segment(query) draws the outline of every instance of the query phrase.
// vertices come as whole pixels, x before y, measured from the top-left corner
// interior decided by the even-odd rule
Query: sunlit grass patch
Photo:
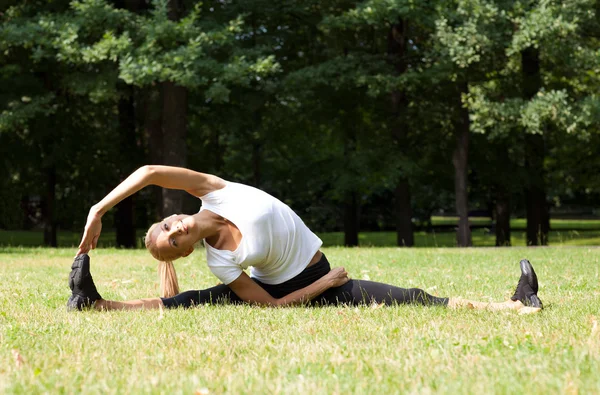
[[[420,287],[438,296],[457,296],[485,301],[501,301],[511,296],[519,276],[518,259],[528,256],[540,277],[540,296],[547,308],[540,314],[525,317],[512,312],[488,312],[412,306],[300,308],[269,309],[244,306],[203,306],[188,310],[66,313],[65,303],[68,296],[67,277],[74,252],[70,249],[6,249],[0,256],[0,386],[5,393],[193,393],[197,391],[213,393],[525,393],[600,393],[600,336],[598,328],[600,306],[599,249],[584,247],[486,249],[428,248],[419,249],[326,247],[325,252],[333,265],[344,265],[353,278],[377,280],[407,287]],[[92,252],[92,271],[101,294],[110,300],[157,296],[156,263],[146,252],[103,249]],[[207,270],[203,254],[197,253],[176,262],[182,289],[197,289],[214,285],[217,281]]]

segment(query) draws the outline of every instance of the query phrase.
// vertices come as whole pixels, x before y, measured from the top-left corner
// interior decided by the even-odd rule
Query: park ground
[[[123,312],[67,312],[64,305],[69,294],[67,278],[74,249],[8,248],[0,249],[0,393],[254,393],[545,393],[600,393],[600,292],[599,271],[600,248],[563,245],[539,248],[421,248],[417,249],[324,247],[331,264],[345,266],[353,278],[377,280],[408,287],[421,287],[433,294],[489,301],[505,300],[511,296],[519,275],[519,259],[526,257],[532,261],[540,279],[540,296],[546,307],[541,313],[523,316],[512,311],[492,312],[411,306],[380,307],[264,308],[245,306],[203,306],[187,310]],[[104,248],[91,252],[93,274],[101,294],[110,300],[157,296],[156,264],[145,251]],[[200,252],[176,262],[182,289],[210,287],[217,282],[206,267],[204,254]]]
[[[549,240],[550,245],[600,245],[600,219],[552,219]],[[418,230],[414,232],[415,247],[456,247],[456,238],[453,229],[459,219],[455,217],[433,217],[432,222],[435,230],[429,232]],[[42,230],[30,231],[0,230],[0,248],[13,246],[32,247],[42,245],[44,237]],[[472,234],[473,246],[482,247],[495,246],[495,235],[491,219],[482,217],[472,217],[468,220],[473,225]],[[359,242],[360,246],[381,247],[397,246],[396,232],[359,232]],[[511,245],[516,246],[527,246],[525,230],[527,220],[520,218],[511,219]],[[72,247],[78,245],[81,238],[81,232],[63,231],[58,231],[57,236],[58,247]],[[344,236],[343,232],[318,233],[326,246],[340,246],[344,244]],[[98,247],[115,247],[115,232],[105,229],[101,234]],[[137,248],[143,248],[143,237],[148,229],[136,229]]]

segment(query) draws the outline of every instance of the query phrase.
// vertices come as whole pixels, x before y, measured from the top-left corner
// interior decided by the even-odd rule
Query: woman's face
[[[164,219],[158,225],[153,231],[152,237],[155,243],[160,256],[165,260],[173,260],[178,258],[187,256],[193,252],[193,246],[196,241],[191,231],[195,226],[195,222],[193,217],[188,215],[181,214],[179,215],[173,215]]]

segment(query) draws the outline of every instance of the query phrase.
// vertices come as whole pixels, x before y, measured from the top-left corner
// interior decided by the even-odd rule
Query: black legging
[[[389,305],[414,303],[424,305],[437,305],[446,306],[449,298],[441,298],[433,296],[418,288],[406,289],[387,284],[363,280],[351,280],[340,287],[331,288],[310,302],[312,306],[329,305],[356,305],[374,303]],[[227,285],[221,284],[214,287],[202,290],[192,290],[181,293],[171,298],[162,298],[164,306],[168,308],[187,307],[201,304],[224,303],[231,303],[235,304],[243,302]],[[324,254],[319,262],[307,268],[297,276],[283,283],[274,285],[263,283],[253,278],[253,280],[268,292],[273,298],[281,298],[299,289],[306,287],[330,271],[330,266]]]

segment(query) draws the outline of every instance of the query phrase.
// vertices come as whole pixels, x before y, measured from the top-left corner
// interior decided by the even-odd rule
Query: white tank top
[[[250,186],[226,181],[226,186],[200,197],[202,204],[201,210],[209,210],[235,224],[243,236],[238,247],[235,251],[216,249],[204,241],[206,249],[208,266],[214,275],[226,285],[237,279],[246,268],[251,267],[251,276],[266,284],[280,284],[294,277],[304,270],[323,243],[287,205],[265,192]]]

